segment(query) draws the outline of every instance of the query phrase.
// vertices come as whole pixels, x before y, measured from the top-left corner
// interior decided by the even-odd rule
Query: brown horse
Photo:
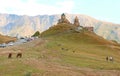
[[[22,53],[18,52],[20,53],[17,53],[16,57],[19,58],[23,57],[22,56]]]
[[[9,53],[8,56],[8,58],[12,58],[12,53]]]

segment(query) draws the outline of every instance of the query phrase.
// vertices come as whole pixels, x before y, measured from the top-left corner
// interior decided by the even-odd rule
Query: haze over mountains
[[[42,32],[49,28],[51,26],[56,24],[60,18],[61,15],[60,14],[58,15],[44,15],[32,16],[28,16],[24,15],[22,16],[11,14],[0,14],[0,34],[8,35],[13,36],[18,36],[16,35],[23,36],[29,36],[33,35],[34,32],[38,31]],[[93,26],[94,28],[94,32],[99,35],[105,38],[106,39],[112,40],[116,40],[116,41],[120,42],[120,26],[119,24],[115,24],[107,22],[100,21],[88,16],[79,14],[66,14],[67,19],[68,19],[72,24],[75,17],[76,16],[78,16],[79,20],[81,26]]]

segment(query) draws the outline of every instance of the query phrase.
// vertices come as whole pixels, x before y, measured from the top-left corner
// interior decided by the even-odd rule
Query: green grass
[[[59,57],[60,60],[58,61],[59,60],[55,60],[60,63],[65,65],[69,65],[81,67],[87,67],[97,69],[115,69],[119,70],[120,68],[119,64],[120,60],[119,61],[120,56],[119,58],[119,53],[118,53],[119,51],[114,49],[114,50],[108,47],[107,47],[104,45],[101,46],[101,43],[99,47],[98,43],[97,45],[95,44],[83,43],[82,45],[81,41],[79,44],[79,42],[69,41],[68,37],[65,41],[65,37],[64,39],[63,37],[64,40],[61,40],[58,38],[59,39],[55,38],[54,39],[47,43],[46,45],[47,49],[51,50],[50,53],[50,55],[53,55],[51,56],[56,55],[58,57]],[[108,62],[105,60],[106,56],[113,56],[115,58],[115,62],[111,63],[113,62]],[[61,48],[67,49],[69,50],[61,50]],[[56,45],[58,44],[61,44],[61,46]],[[72,52],[75,51],[75,53]]]
[[[15,56],[10,59],[7,58],[7,55],[3,56],[0,56],[0,62],[1,60],[0,67],[0,76],[24,76],[28,73],[29,73],[30,71],[31,75],[37,73],[43,74],[42,73],[45,71],[43,70],[38,69],[33,66],[26,64],[27,60],[28,62],[32,59],[29,58],[31,57],[25,56],[22,58],[17,58],[19,59],[15,58]]]
[[[50,41],[46,44],[47,49],[51,50],[55,50],[54,51],[50,51],[50,55],[57,54],[60,58],[61,59],[57,62],[67,65],[65,64],[76,66],[82,67],[86,67],[98,69],[120,69],[119,62],[120,62],[119,57],[120,59],[119,55],[120,51],[116,49],[109,47],[112,46],[116,46],[120,47],[120,45],[116,43],[112,42],[109,41],[102,38],[103,37],[98,36],[95,34],[91,32],[84,30],[80,32],[76,32],[75,30],[68,32],[68,30],[66,31],[67,32],[63,31],[63,27],[65,27],[64,29],[70,28],[74,28],[73,27],[65,25],[56,25],[50,29],[44,32],[43,32],[42,36]],[[106,62],[105,58],[107,57],[105,56],[113,56],[115,60],[116,61],[112,63],[110,62]],[[52,53],[55,51],[57,51],[57,53]],[[61,50],[61,48],[64,48],[64,50]],[[61,31],[59,34],[58,31]],[[56,29],[57,27],[57,31]],[[62,31],[61,29],[62,27]],[[68,50],[65,50],[66,49]]]

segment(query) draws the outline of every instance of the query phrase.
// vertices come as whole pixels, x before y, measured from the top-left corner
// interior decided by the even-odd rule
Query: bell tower
[[[78,17],[76,16],[74,20],[74,24],[76,27],[80,26]]]
[[[66,19],[66,17],[64,13],[61,15],[61,19],[64,20]]]

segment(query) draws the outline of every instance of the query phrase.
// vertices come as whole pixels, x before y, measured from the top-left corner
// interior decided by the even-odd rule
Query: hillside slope
[[[55,57],[61,55],[60,58],[60,63],[68,64],[81,67],[86,67],[98,69],[119,69],[120,66],[114,66],[116,65],[110,63],[111,66],[110,67],[108,63],[107,65],[106,59],[105,61],[106,56],[113,56],[115,59],[115,64],[118,65],[120,56],[119,58],[120,50],[119,52],[120,46],[120,45],[116,43],[105,39],[99,36],[92,32],[88,31],[87,30],[83,28],[82,30],[76,31],[74,26],[66,24],[58,24],[60,25],[56,25],[45,31],[41,34],[41,36],[49,41],[46,46],[47,49],[51,50],[51,52],[55,52],[56,53],[51,53],[55,55]],[[58,55],[55,54],[57,53]],[[59,63],[59,60],[58,61]]]
[[[120,75],[120,45],[114,42],[113,42],[106,40],[92,32],[90,32],[83,28],[83,29],[78,31],[73,25],[67,24],[58,24],[60,25],[56,25],[45,31],[40,35],[42,37],[33,41],[19,45],[0,49],[0,62],[1,60],[0,67],[0,75],[3,76],[50,76],[115,76]],[[22,58],[16,58],[16,53],[17,53],[20,48],[21,50],[23,55]],[[106,61],[106,56],[111,56],[115,59],[114,60],[113,62],[109,61]],[[13,53],[13,57],[10,59],[7,58],[9,52],[11,52]]]
[[[12,37],[0,35],[0,43],[4,43],[13,42],[17,39]]]
[[[72,25],[64,23],[62,24],[58,24],[49,28],[49,29],[41,33],[41,37],[46,37],[47,35],[47,37],[51,36],[54,37],[52,36],[63,37],[64,39],[64,34],[66,37],[66,34],[68,38],[66,39],[70,40],[68,39],[73,39],[74,42],[75,40],[79,42],[79,41],[83,41],[83,42],[87,40],[91,42],[91,43],[95,42],[93,43],[100,43],[105,45],[108,44],[115,44],[120,45],[116,43],[105,39],[99,36],[93,32],[87,30],[83,28],[84,29],[78,30],[77,29],[74,25],[70,24]]]

